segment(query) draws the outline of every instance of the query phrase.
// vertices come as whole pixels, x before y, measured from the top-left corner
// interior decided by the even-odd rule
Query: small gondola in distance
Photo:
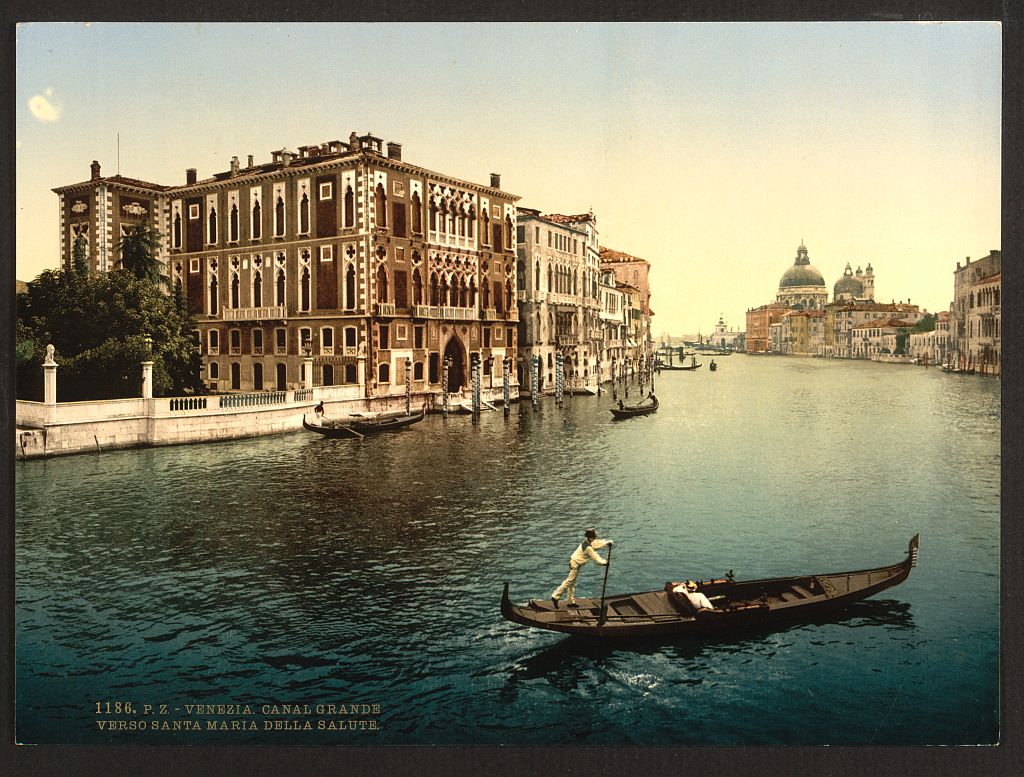
[[[760,629],[782,627],[809,621],[841,611],[850,605],[903,582],[917,562],[919,534],[909,541],[906,559],[896,564],[852,571],[734,582],[733,577],[697,582],[697,590],[709,598],[715,609],[696,610],[685,595],[675,592],[680,583],[669,582],[660,590],[613,595],[602,598],[577,599],[578,608],[554,607],[549,600],[533,600],[524,606],[514,604],[509,597],[509,584],[505,581],[501,602],[501,613],[507,620],[523,625],[577,636],[604,640],[729,635]]]
[[[659,404],[657,397],[652,397],[652,401],[648,402],[645,400],[636,405],[619,407],[614,407],[609,409],[613,416],[613,419],[618,420],[639,416],[648,415],[657,411]]]

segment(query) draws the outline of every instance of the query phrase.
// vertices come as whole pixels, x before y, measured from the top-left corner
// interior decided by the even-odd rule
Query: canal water
[[[481,416],[432,417],[402,433],[356,440],[328,440],[303,432],[224,443],[86,455],[16,463],[16,738],[25,743],[568,744],[872,745],[990,743],[998,741],[1000,383],[901,365],[737,355],[718,358],[719,371],[661,373],[655,385],[662,406],[653,416],[612,423],[609,396],[567,398],[561,410],[551,399]],[[913,534],[921,534],[920,563],[906,582],[825,622],[725,639],[596,646],[505,622],[498,611],[503,580],[517,601],[546,596],[567,572],[567,558],[590,524],[615,540],[608,592],[659,589],[668,579],[717,577],[732,568],[738,579],[854,569],[900,561]],[[580,574],[580,595],[599,595],[603,571],[590,564]],[[106,720],[148,722],[145,730],[101,730]],[[132,703],[134,714],[116,714],[116,703]],[[194,705],[239,705],[195,712]]]

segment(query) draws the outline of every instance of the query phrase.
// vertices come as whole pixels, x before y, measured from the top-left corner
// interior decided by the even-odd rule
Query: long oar
[[[600,616],[598,626],[603,625],[606,619],[605,604],[605,596],[609,569],[610,567],[612,551],[612,546],[608,545],[608,551],[607,562],[605,566],[604,580],[602,590],[600,609]]]

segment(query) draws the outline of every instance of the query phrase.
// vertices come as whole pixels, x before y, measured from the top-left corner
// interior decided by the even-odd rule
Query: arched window
[[[378,383],[390,383],[390,364],[386,363],[381,363],[378,367]]]
[[[345,297],[345,307],[349,310],[355,309],[356,305],[356,285],[355,270],[353,264],[348,264],[346,272]]]
[[[299,230],[301,234],[308,234],[310,229],[309,202],[308,195],[303,193],[299,206]]]
[[[445,232],[447,228],[447,220],[448,206],[446,200],[442,199],[439,204],[438,211],[439,218],[437,227],[440,232]]]
[[[436,231],[437,227],[437,205],[433,197],[429,200],[429,227],[431,231]]]
[[[486,309],[490,307],[490,302],[489,285],[485,278],[481,283],[482,303],[482,308]]]
[[[384,228],[387,224],[387,217],[386,210],[387,198],[382,184],[378,184],[374,192],[374,198],[376,226]]]
[[[514,246],[514,228],[510,217],[506,215],[505,222],[505,243],[507,248],[510,249]]]
[[[436,272],[432,272],[430,278],[430,305],[435,307],[439,305],[439,289],[438,278]]]
[[[481,239],[484,244],[489,244],[490,238],[490,233],[489,226],[490,222],[489,215],[486,209],[483,210],[483,222],[481,230],[482,235]]]
[[[257,362],[253,364],[253,390],[258,391],[262,391],[264,387],[263,382],[263,365]]]
[[[254,307],[262,307],[262,276],[261,272],[257,270],[254,274],[253,279],[252,303]]]
[[[511,280],[507,279],[505,283],[505,309],[511,312],[512,308],[513,291],[512,288]]]
[[[173,236],[174,247],[181,248],[182,239],[181,220],[180,213],[176,212],[174,217]]]
[[[236,309],[240,307],[240,284],[238,272],[233,272],[231,282],[231,307]]]
[[[376,276],[377,294],[377,302],[382,303],[386,303],[388,300],[388,276],[385,268],[382,263],[378,268]]]
[[[421,274],[419,268],[415,268],[413,272],[412,282],[413,288],[413,305],[423,305],[423,286]]]
[[[311,306],[310,272],[308,267],[303,267],[300,276],[300,311],[309,311]]]
[[[285,208],[283,198],[279,196],[277,199],[275,206],[274,223],[274,232],[275,236],[280,236],[284,235],[285,229]]]
[[[278,270],[275,289],[275,305],[279,306],[283,306],[286,304],[285,299],[285,273],[283,268]]]
[[[355,216],[354,193],[351,187],[347,185],[344,197],[344,227],[350,227],[354,226],[355,220]]]
[[[211,315],[218,315],[218,282],[216,276],[212,276],[209,285],[209,311]]]
[[[468,307],[476,308],[476,298],[477,290],[474,278],[470,278]]]
[[[239,219],[237,205],[233,203],[229,216],[229,242],[238,242],[239,238]]]
[[[422,234],[422,205],[418,193],[413,193],[411,200],[412,212],[412,230],[414,234]]]
[[[552,268],[549,262],[548,267],[547,290],[550,292],[555,290],[552,287],[553,273]]]
[[[439,302],[435,304],[443,305],[447,305],[449,290],[448,281],[446,276],[442,276],[440,280],[439,295]]]
[[[251,234],[253,239],[259,239],[261,236],[262,223],[261,222],[261,208],[258,198],[254,203],[252,211],[252,223]]]
[[[473,239],[474,235],[474,225],[476,217],[475,207],[472,204],[469,209],[468,218],[468,238]]]
[[[459,289],[457,279],[452,278],[450,283],[449,300],[448,304],[452,307],[457,307],[459,304]]]
[[[212,244],[217,242],[217,216],[215,207],[211,207],[208,219],[208,242]]]
[[[231,377],[231,390],[240,390],[240,364],[237,362],[233,362],[230,367]]]

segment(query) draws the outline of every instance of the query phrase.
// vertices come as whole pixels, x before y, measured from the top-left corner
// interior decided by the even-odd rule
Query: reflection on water
[[[96,730],[89,705],[118,691],[167,703],[247,703],[360,700],[383,705],[377,734],[234,734],[228,741],[370,744],[419,743],[575,743],[864,744],[989,742],[996,738],[999,536],[998,384],[898,366],[732,356],[715,372],[664,373],[658,378],[659,413],[613,425],[610,396],[568,398],[562,411],[546,400],[537,414],[524,402],[510,416],[431,418],[402,432],[354,442],[300,433],[209,445],[108,453],[17,464],[17,735],[26,742],[125,741]],[[905,583],[827,620],[739,638],[614,646],[584,643],[506,623],[498,607],[504,579],[517,600],[547,595],[560,580],[584,526],[595,524],[616,542],[608,591],[651,590],[671,579],[708,578],[734,568],[738,579],[828,572],[897,562],[914,532],[921,532],[921,563]],[[839,720],[836,709],[867,706],[882,695],[894,701],[883,728],[873,719]],[[602,573],[589,565],[579,578],[581,596],[599,593]],[[150,733],[131,741],[168,741]],[[214,732],[189,741],[219,741]]]

